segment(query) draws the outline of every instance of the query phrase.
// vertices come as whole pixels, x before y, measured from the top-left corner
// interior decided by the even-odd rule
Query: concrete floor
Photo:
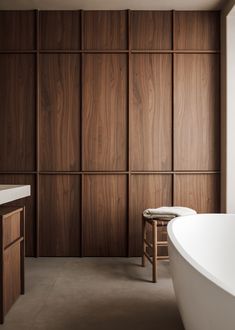
[[[0,329],[15,330],[72,330],[76,329],[83,330],[158,330],[183,330],[183,326],[177,309],[171,280],[169,274],[169,265],[167,261],[159,261],[159,280],[157,284],[150,283],[151,275],[151,268],[144,269],[139,266],[140,258],[42,258],[36,259],[26,258],[26,294],[19,298],[6,317],[4,325]]]

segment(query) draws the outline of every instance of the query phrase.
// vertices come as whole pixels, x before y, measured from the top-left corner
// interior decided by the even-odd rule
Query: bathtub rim
[[[203,276],[213,283],[218,287],[233,297],[235,297],[235,287],[234,289],[218,278],[211,273],[199,263],[189,255],[176,238],[173,227],[175,226],[177,222],[182,220],[182,218],[186,219],[187,218],[193,218],[207,216],[217,216],[215,217],[222,216],[234,216],[235,218],[235,214],[219,213],[199,213],[201,214],[183,216],[174,218],[168,223],[167,227],[168,239],[168,243],[172,244],[177,251],[183,259],[187,262],[197,271]]]

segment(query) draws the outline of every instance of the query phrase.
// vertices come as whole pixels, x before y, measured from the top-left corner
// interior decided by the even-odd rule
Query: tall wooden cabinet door
[[[35,80],[35,60],[34,55],[28,54],[0,54],[0,98],[1,102],[0,123],[2,123],[0,131],[0,171],[35,171]]]
[[[219,55],[215,54],[175,54],[174,95],[174,166],[175,170],[219,170],[220,146],[220,128],[219,124],[220,112],[220,102],[219,61]]]
[[[124,175],[113,175],[85,175],[83,179],[83,186],[82,190],[83,198],[82,215],[83,227],[83,252],[84,256],[126,256],[127,252],[127,177]]]
[[[129,250],[130,256],[140,256],[142,253],[142,215],[144,210],[148,208],[155,208],[163,206],[172,206],[172,179],[171,175],[159,175],[146,174],[142,175],[131,175],[130,198],[130,208],[129,231]]]
[[[36,193],[35,189],[36,179],[34,175],[26,174],[0,174],[0,184],[27,185],[31,185],[31,196],[26,198],[21,199],[14,201],[13,205],[21,207],[25,206],[25,253],[27,257],[35,256],[36,238]]]
[[[114,54],[88,54],[84,56],[83,79],[83,118],[82,122],[83,142],[83,170],[92,171],[96,171],[103,170],[107,171],[116,170],[126,170],[127,166],[127,59],[126,55]]]
[[[176,50],[220,50],[220,11],[176,11],[174,21],[174,45]]]
[[[77,175],[57,175],[40,175],[40,196],[39,205],[40,209],[39,226],[39,252],[40,256],[80,256],[80,177]]]
[[[36,16],[34,11],[14,11],[8,10],[10,11],[0,11],[0,50],[32,50],[36,48]]]
[[[74,54],[44,54],[40,56],[40,147],[40,169],[44,171],[80,171],[80,84],[79,80],[80,72],[80,55]]]
[[[175,176],[174,189],[174,204],[192,208],[196,210],[199,213],[216,213],[220,212],[220,176],[217,174],[191,174],[183,175],[179,174]]]
[[[106,10],[102,11],[84,11],[83,30],[83,45],[85,50],[118,50],[122,50],[127,49],[127,11],[109,11]]]
[[[172,85],[172,57],[168,54],[132,54],[131,92],[130,127],[131,146],[130,150],[131,170],[143,170],[147,171],[156,170],[171,170],[172,162],[172,92],[171,83]]]

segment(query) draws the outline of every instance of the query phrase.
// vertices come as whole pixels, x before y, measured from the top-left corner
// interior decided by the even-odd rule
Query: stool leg
[[[152,242],[153,246],[152,265],[152,279],[153,283],[156,283],[157,281],[157,221],[153,221],[152,224]]]
[[[146,238],[146,230],[147,232],[146,228],[147,230],[146,221],[144,217],[143,216],[142,223],[142,242],[143,246],[142,261],[142,267],[145,267],[146,265],[146,257],[145,255],[146,251],[146,247],[147,247],[145,242]]]

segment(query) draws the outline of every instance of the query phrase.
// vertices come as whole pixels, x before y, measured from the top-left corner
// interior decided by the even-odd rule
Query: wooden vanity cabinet
[[[21,293],[24,294],[24,243],[25,209],[17,207],[0,207],[0,256],[1,260],[0,265],[0,323],[4,323],[4,317]]]

